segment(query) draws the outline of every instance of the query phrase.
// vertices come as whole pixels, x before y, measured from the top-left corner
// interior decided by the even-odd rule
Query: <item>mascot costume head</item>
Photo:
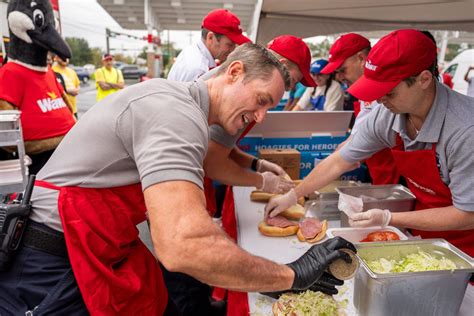
[[[48,68],[47,61],[48,50],[65,59],[71,58],[71,50],[55,29],[55,20],[50,0],[10,0],[7,11],[7,17],[10,34],[10,41],[8,51],[9,62],[0,68],[0,110],[19,109],[21,113],[21,121],[26,153],[32,158],[32,163],[29,167],[30,173],[36,174],[46,162],[65,135],[75,123],[70,102],[66,93],[57,81],[56,76],[52,70]]]
[[[8,58],[17,62],[29,68],[36,69],[45,69],[47,66],[47,53],[50,51],[56,54],[64,60],[71,58],[71,52],[69,47],[56,30],[54,14],[50,0],[11,0],[8,6],[7,17],[10,34],[10,41]]]

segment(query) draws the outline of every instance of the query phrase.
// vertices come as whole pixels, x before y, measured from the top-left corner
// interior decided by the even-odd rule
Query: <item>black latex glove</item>
[[[338,286],[343,285],[343,281],[336,278],[330,274],[326,272],[324,272],[320,279],[313,284],[308,290],[315,291],[319,291],[329,295],[334,295],[338,293],[338,290],[334,287]],[[305,292],[302,290],[295,290],[291,291],[285,291],[271,292],[261,293],[261,294],[277,299],[283,294],[288,292],[293,293],[297,293]]]
[[[349,255],[339,250],[339,249],[344,248],[357,252],[353,244],[340,237],[335,237],[317,245],[313,246],[302,256],[294,262],[287,264],[295,272],[295,276],[293,284],[290,290],[296,291],[309,289],[314,284],[321,278],[327,269],[330,263],[340,258],[351,264],[352,261]]]

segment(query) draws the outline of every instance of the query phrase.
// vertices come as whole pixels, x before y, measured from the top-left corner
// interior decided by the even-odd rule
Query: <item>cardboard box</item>
[[[258,152],[258,157],[275,163],[282,167],[288,174],[293,180],[299,179],[300,171],[300,167],[301,155],[299,151],[292,149],[260,149]]]

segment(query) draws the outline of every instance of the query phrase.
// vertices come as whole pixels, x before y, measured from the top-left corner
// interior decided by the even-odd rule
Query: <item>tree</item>
[[[127,63],[125,64],[132,64],[133,62],[133,58],[129,56],[125,56],[122,54],[115,54],[114,57],[115,61]]]
[[[68,37],[65,39],[71,49],[72,53],[72,57],[70,61],[73,65],[81,66],[85,64],[93,62],[93,58],[91,49],[87,41],[82,38]]]
[[[90,63],[96,66],[97,67],[101,67],[102,65],[102,58],[103,52],[100,48],[96,47],[91,49],[92,59]]]
[[[329,51],[332,45],[328,39],[324,39],[322,42],[317,44],[313,43],[306,43],[310,49],[312,57],[316,57],[328,59]]]
[[[445,57],[445,61],[448,62],[450,61],[460,53],[465,50],[474,48],[474,45],[472,44],[466,44],[462,45],[458,44],[448,44]]]

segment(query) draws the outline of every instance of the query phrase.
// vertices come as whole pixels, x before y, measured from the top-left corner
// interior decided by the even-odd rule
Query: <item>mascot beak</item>
[[[42,29],[28,30],[27,32],[33,42],[47,50],[52,52],[58,55],[62,60],[70,59],[72,55],[70,48],[60,35],[55,29],[52,24],[48,24]]]

